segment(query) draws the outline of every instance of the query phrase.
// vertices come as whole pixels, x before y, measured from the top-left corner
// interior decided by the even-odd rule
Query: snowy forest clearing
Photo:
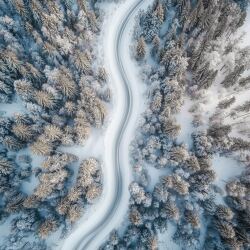
[[[169,222],[167,231],[164,233],[159,233],[159,250],[181,250],[181,247],[174,242],[172,238],[176,229],[176,227],[170,223]]]
[[[220,204],[221,202],[224,206],[223,197],[226,193],[225,186],[227,182],[228,182],[236,176],[240,174],[244,170],[244,166],[238,163],[236,160],[221,156],[214,156],[212,165],[214,170],[216,173],[216,178],[214,182],[214,185],[218,186],[221,192],[217,194],[217,201],[220,200]]]

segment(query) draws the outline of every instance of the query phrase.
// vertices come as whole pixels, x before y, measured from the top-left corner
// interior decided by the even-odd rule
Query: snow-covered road
[[[95,207],[95,211],[92,212],[87,219],[82,222],[64,242],[62,249],[66,250],[73,249],[88,249],[95,250],[101,245],[112,229],[116,228],[122,223],[128,208],[129,197],[128,186],[131,180],[131,167],[129,161],[129,145],[133,137],[137,122],[138,116],[144,109],[142,96],[144,89],[137,72],[135,63],[130,57],[130,51],[129,47],[135,20],[135,16],[139,8],[144,8],[150,4],[150,0],[128,0],[123,3],[117,5],[106,6],[106,11],[108,16],[105,20],[103,26],[104,28],[101,37],[104,50],[104,62],[111,79],[110,78],[114,101],[114,110],[104,138],[104,187],[103,196],[100,201]]]

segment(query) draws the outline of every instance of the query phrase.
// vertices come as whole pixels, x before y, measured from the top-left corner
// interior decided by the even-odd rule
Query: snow
[[[146,168],[149,177],[149,181],[150,181],[147,187],[147,192],[148,190],[152,192],[155,186],[160,180],[162,176],[165,176],[170,174],[172,170],[171,169],[171,168],[156,169],[156,168],[148,164],[147,163]]]
[[[31,195],[34,191],[35,187],[38,186],[39,182],[38,178],[33,175],[32,175],[29,180],[30,181],[24,181],[22,184],[21,190],[28,195]]]
[[[174,9],[169,9],[166,16],[166,19],[162,25],[160,31],[160,37],[165,37],[163,36],[167,35],[167,33],[170,27],[171,21],[171,19],[172,21],[175,15],[175,13]]]
[[[93,129],[92,127],[90,137],[88,138],[84,145],[80,145],[70,146],[69,147],[65,146],[61,146],[57,149],[60,151],[74,154],[75,155],[79,158],[79,161],[81,161],[87,158],[91,157],[95,157],[99,159],[102,157],[103,146],[103,137],[104,131],[100,129]]]
[[[24,106],[22,105],[21,100],[17,99],[15,100],[13,101],[15,102],[9,103],[1,103],[0,108],[0,114],[5,116],[10,117],[14,115],[16,113],[26,113],[26,110]]]
[[[202,225],[200,229],[200,235],[199,239],[200,241],[200,245],[203,246],[207,235],[207,231],[209,223],[209,219],[208,221],[206,216],[202,215],[201,220],[201,225]]]
[[[49,235],[49,236],[46,240],[47,245],[51,247],[51,249],[60,249],[63,241],[60,239],[62,231],[62,229],[60,226],[59,230],[56,231]]]
[[[168,222],[168,226],[166,231],[164,233],[160,233],[159,231],[158,238],[159,246],[159,250],[181,250],[182,248],[174,242],[172,238],[175,232],[176,228],[172,223]]]
[[[187,145],[188,149],[191,149],[192,147],[192,140],[191,135],[194,129],[193,125],[192,124],[192,115],[189,111],[190,108],[192,103],[190,99],[187,97],[185,97],[184,103],[179,113],[175,116],[178,124],[181,124],[181,131],[177,139],[177,143],[183,143]]]
[[[2,242],[3,243],[5,238],[9,236],[7,235],[10,235],[11,231],[11,222],[15,217],[15,215],[12,215],[8,217],[6,221],[2,224],[0,226],[0,241],[2,246]]]
[[[228,157],[218,155],[214,155],[212,161],[212,167],[213,169],[216,173],[216,179],[213,183],[220,188],[223,192],[223,194],[218,194],[216,195],[216,199],[217,203],[222,204],[224,204],[223,198],[226,194],[225,186],[228,181],[233,178],[241,174],[241,173],[244,169],[244,165],[233,159]]]
[[[243,48],[245,46],[249,46],[250,44],[250,6],[248,6],[246,19],[244,24],[243,25],[239,30],[239,33],[245,32],[245,35],[243,39],[242,44]]]

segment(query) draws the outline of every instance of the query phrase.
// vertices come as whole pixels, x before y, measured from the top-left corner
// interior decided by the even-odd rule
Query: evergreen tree
[[[137,40],[136,52],[136,56],[138,60],[142,60],[145,57],[146,53],[146,44],[143,37],[140,37],[138,41]]]

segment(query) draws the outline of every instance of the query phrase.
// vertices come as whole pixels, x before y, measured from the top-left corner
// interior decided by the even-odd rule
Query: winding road
[[[132,15],[138,10],[140,6],[143,2],[143,0],[136,1],[130,8],[128,12],[124,18],[117,31],[114,44],[115,44],[115,60],[117,64],[119,69],[119,73],[122,80],[122,84],[124,85],[124,94],[127,106],[124,110],[123,116],[121,121],[118,135],[114,145],[115,155],[114,153],[113,163],[115,167],[115,176],[114,191],[115,193],[113,202],[110,205],[110,209],[106,212],[101,221],[93,227],[89,233],[83,236],[76,249],[79,250],[94,250],[91,246],[97,235],[102,233],[107,235],[108,232],[105,232],[105,228],[106,226],[115,214],[119,204],[120,204],[124,186],[121,168],[123,167],[121,160],[121,143],[124,137],[127,126],[130,119],[133,105],[133,100],[131,90],[131,84],[127,76],[124,68],[123,59],[121,55],[121,42],[123,37],[124,31]]]
[[[112,230],[121,226],[127,213],[130,194],[129,196],[128,186],[132,179],[132,175],[131,166],[129,158],[129,146],[137,126],[138,119],[138,115],[144,111],[144,106],[142,100],[145,89],[145,85],[141,82],[135,62],[130,57],[130,48],[132,32],[135,22],[135,17],[139,8],[142,9],[147,6],[151,0],[125,0],[118,4],[113,2],[101,4],[101,8],[106,14],[103,24],[102,32],[97,43],[97,50],[102,62],[109,73],[110,86],[113,93],[113,100],[112,111],[105,132],[103,140],[102,147],[99,151],[103,161],[103,173],[104,177],[103,190],[103,194],[98,202],[88,209],[71,233],[62,243],[61,250],[97,250],[107,237]]]

